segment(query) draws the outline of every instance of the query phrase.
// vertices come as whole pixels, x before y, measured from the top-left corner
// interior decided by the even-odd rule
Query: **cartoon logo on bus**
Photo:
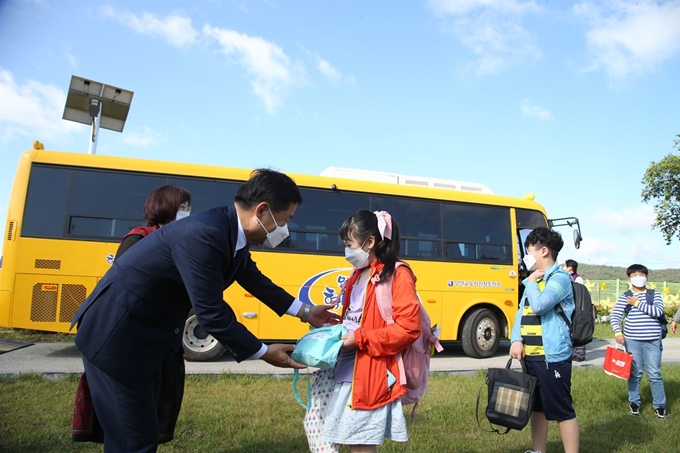
[[[298,295],[298,299],[304,303],[314,305],[327,304],[335,304],[334,309],[338,309],[343,302],[338,299],[344,285],[351,274],[352,268],[338,268],[320,272],[314,275],[304,282],[299,291]]]

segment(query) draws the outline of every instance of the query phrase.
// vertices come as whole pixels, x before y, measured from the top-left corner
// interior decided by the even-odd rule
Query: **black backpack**
[[[572,280],[571,282],[574,298],[575,307],[570,321],[567,317],[562,308],[561,304],[558,304],[556,308],[557,312],[565,322],[569,328],[573,346],[582,346],[592,342],[597,314],[596,307],[593,305],[590,293],[585,286]]]
[[[661,338],[664,339],[667,335],[668,331],[667,324],[668,322],[664,312],[659,318],[655,318],[659,323],[661,327]],[[646,303],[653,304],[655,291],[652,289],[646,289]],[[627,305],[624,310],[626,316],[628,314],[632,307],[633,306]],[[633,296],[632,290],[628,290],[623,294],[629,297]]]

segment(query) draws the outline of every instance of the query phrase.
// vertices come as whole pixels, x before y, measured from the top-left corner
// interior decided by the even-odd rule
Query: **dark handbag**
[[[507,428],[502,432],[492,426],[491,432],[499,434],[506,434],[510,429],[521,430],[527,425],[530,419],[533,407],[536,389],[538,382],[536,377],[527,374],[524,360],[520,360],[522,371],[510,370],[512,359],[510,357],[505,368],[489,368],[487,376],[488,400],[485,412],[487,418],[492,425],[497,425]],[[479,403],[481,392],[481,388],[477,400],[477,406],[476,413],[479,426]]]

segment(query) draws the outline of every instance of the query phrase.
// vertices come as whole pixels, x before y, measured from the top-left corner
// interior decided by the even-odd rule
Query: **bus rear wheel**
[[[472,312],[466,319],[464,323],[461,338],[462,348],[466,355],[475,358],[487,358],[493,355],[496,351],[500,342],[500,328],[498,320],[496,316],[492,310],[485,308],[479,308]]]
[[[212,361],[222,356],[227,349],[211,335],[209,334],[199,325],[193,309],[191,309],[186,320],[182,339],[185,359],[189,361]]]

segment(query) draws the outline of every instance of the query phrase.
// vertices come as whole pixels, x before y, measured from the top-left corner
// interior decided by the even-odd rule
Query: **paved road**
[[[11,375],[26,373],[34,373],[46,375],[54,375],[78,373],[83,371],[80,353],[72,343],[38,343],[31,346],[0,354],[0,374]],[[467,373],[494,367],[503,367],[507,363],[509,342],[502,342],[497,353],[493,357],[485,359],[474,359],[467,357],[457,345],[447,346],[444,352],[435,355],[431,362],[431,372],[442,372]],[[224,373],[265,375],[272,374],[282,375],[291,374],[293,370],[277,368],[259,360],[237,363],[226,355],[214,362],[186,362],[186,374],[219,374]],[[576,367],[588,366],[601,368],[607,346],[615,341],[595,340],[587,348],[587,360],[583,362],[573,362]],[[663,363],[680,363],[680,336],[672,337],[664,339]],[[514,367],[519,364],[514,362]]]

